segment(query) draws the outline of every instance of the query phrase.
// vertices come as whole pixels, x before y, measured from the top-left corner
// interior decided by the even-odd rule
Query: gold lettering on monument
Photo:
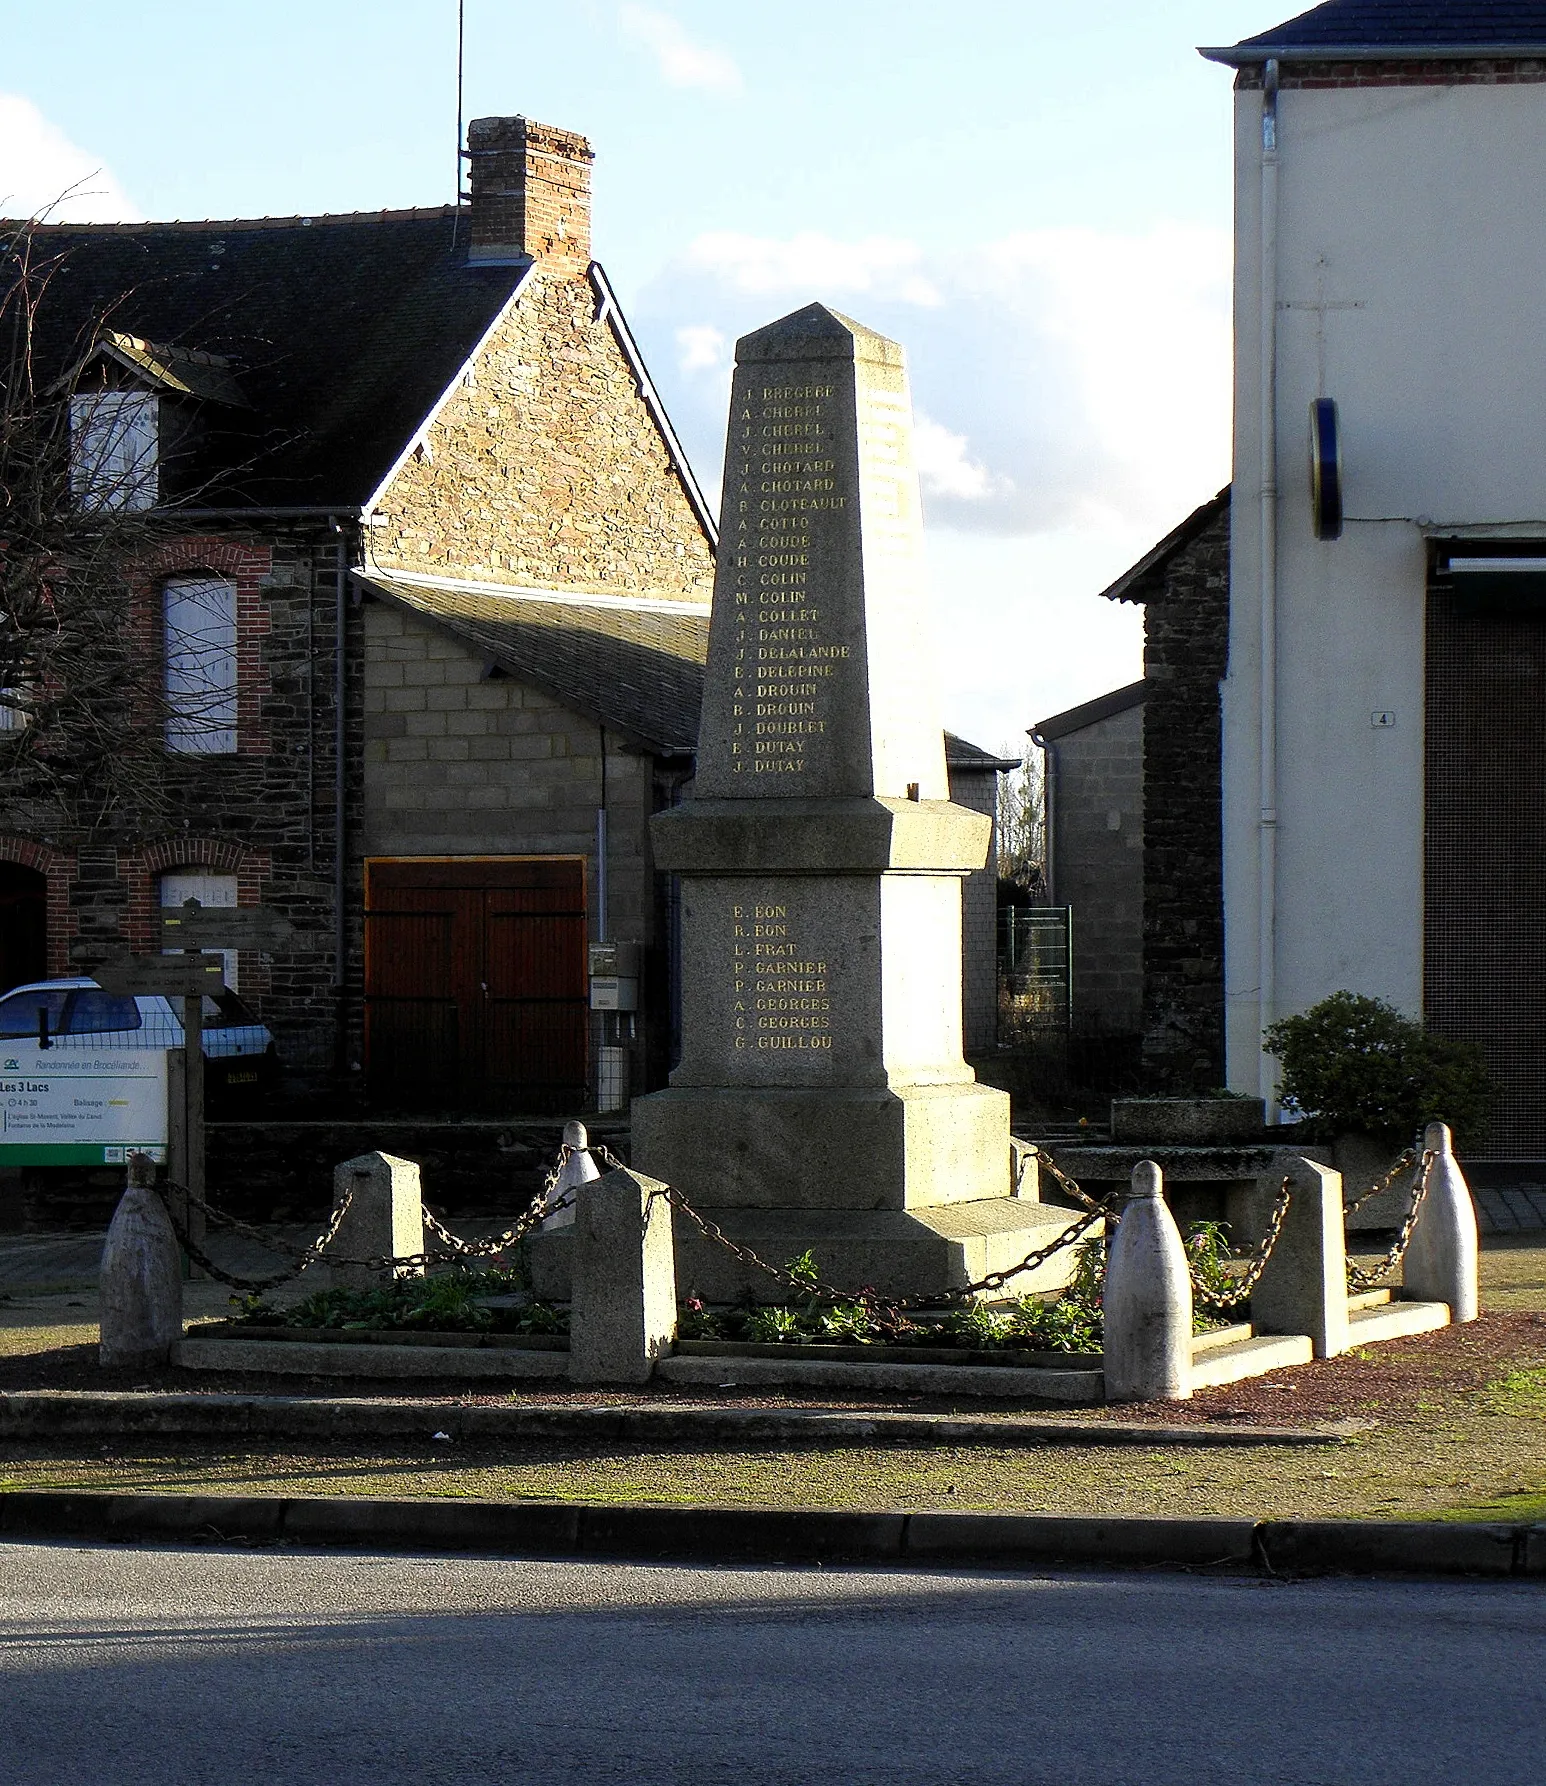
[[[732,1023],[734,1049],[767,1052],[831,1052],[832,1004],[828,961],[806,948],[790,919],[787,903],[737,903],[731,907]]]
[[[809,591],[811,515],[844,509],[849,498],[838,489],[831,420],[835,387],[823,384],[787,385],[760,384],[734,415],[729,444],[739,484],[731,549],[735,624],[731,718],[731,758],[735,773],[758,777],[804,774],[811,740],[827,733],[829,704],[840,692],[838,685],[850,648],[823,641],[823,608]]]

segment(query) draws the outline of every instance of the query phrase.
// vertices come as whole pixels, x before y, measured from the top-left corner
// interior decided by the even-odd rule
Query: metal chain
[[[216,1280],[232,1288],[254,1294],[262,1294],[298,1277],[321,1253],[321,1249],[334,1237],[353,1197],[350,1191],[335,1210],[328,1229],[307,1250],[309,1255],[298,1265],[264,1278],[247,1278],[228,1271],[216,1263],[193,1238],[187,1227],[160,1187],[156,1187],[180,1244],[190,1259]],[[203,1207],[209,1213],[209,1207],[182,1187],[177,1185],[195,1206]]]
[[[969,1300],[980,1292],[999,1290],[1011,1279],[1033,1270],[1060,1251],[1081,1239],[1109,1211],[1096,1205],[1046,1245],[1029,1254],[1016,1265],[992,1273],[965,1286],[899,1300],[880,1297],[871,1286],[858,1291],[845,1290],[816,1278],[799,1277],[762,1259],[755,1251],[731,1239],[717,1224],[697,1211],[678,1189],[665,1184],[651,1196],[660,1197],[688,1217],[707,1239],[731,1252],[740,1262],[754,1267],[801,1296],[818,1296],[837,1303],[882,1304],[889,1310],[939,1306]]]
[[[1229,1292],[1221,1293],[1209,1289],[1198,1282],[1195,1271],[1191,1273],[1195,1301],[1210,1309],[1229,1312],[1248,1302],[1264,1271],[1281,1233],[1292,1198],[1290,1177],[1284,1177],[1265,1232],[1242,1274]]]
[[[1346,1271],[1349,1294],[1359,1294],[1381,1286],[1402,1260],[1415,1230],[1420,1212],[1427,1193],[1434,1162],[1438,1156],[1435,1150],[1426,1150],[1422,1156],[1420,1170],[1414,1182],[1411,1205],[1397,1238],[1382,1260],[1373,1267],[1359,1268],[1349,1263]]]
[[[511,1227],[500,1234],[476,1242],[463,1241],[428,1211],[423,1212],[424,1224],[450,1251],[425,1250],[411,1255],[383,1255],[365,1259],[326,1255],[354,1199],[352,1186],[336,1206],[324,1231],[304,1249],[230,1215],[175,1180],[157,1188],[187,1256],[221,1283],[253,1293],[263,1293],[295,1279],[317,1262],[376,1271],[405,1271],[495,1256],[520,1241],[545,1219],[574,1204],[572,1190],[555,1200],[552,1194],[568,1158],[575,1150],[565,1144],[531,1208]],[[167,1192],[176,1190],[189,1208],[201,1211],[207,1218],[289,1257],[297,1263],[283,1272],[259,1279],[238,1276],[215,1264],[172,1209]]]
[[[1398,1178],[1417,1166],[1418,1160],[1417,1149],[1413,1147],[1406,1150],[1377,1182],[1353,1201],[1344,1207],[1344,1217],[1351,1215],[1372,1199],[1392,1189]]]
[[[1045,1169],[1063,1191],[1073,1197],[1076,1202],[1087,1210],[1102,1210],[1114,1224],[1120,1220],[1120,1216],[1110,1211],[1106,1205],[1098,1202],[1083,1190],[1081,1186],[1058,1166],[1050,1154],[1036,1144],[1032,1144],[1029,1151],[1037,1159],[1039,1166]]]

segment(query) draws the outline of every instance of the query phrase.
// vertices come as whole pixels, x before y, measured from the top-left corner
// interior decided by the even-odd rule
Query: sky
[[[977,743],[1017,753],[1034,722],[1141,676],[1141,613],[1099,592],[1229,477],[1230,73],[1197,57],[1196,45],[1237,42],[1302,9],[1231,0],[790,0],[466,0],[464,117],[520,113],[586,133],[596,149],[594,241],[703,483],[717,492],[735,338],[816,298],[897,339],[910,356],[945,722]],[[261,9],[219,1],[0,0],[0,213],[108,220],[288,215],[440,204],[454,196],[457,0],[268,0]]]

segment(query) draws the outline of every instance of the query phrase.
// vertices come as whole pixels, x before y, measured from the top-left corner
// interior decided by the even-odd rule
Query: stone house
[[[240,992],[271,1026],[288,1067],[311,1080],[364,1069],[397,1086],[422,1073],[473,1103],[521,1096],[538,1108],[584,1102],[591,1040],[586,953],[599,897],[597,809],[608,811],[629,940],[650,946],[652,906],[640,897],[645,819],[686,765],[692,731],[653,735],[635,696],[675,674],[669,637],[706,620],[713,575],[714,524],[589,242],[590,149],[581,137],[516,118],[477,120],[469,131],[471,201],[466,207],[364,215],[141,225],[10,227],[58,267],[40,318],[40,346],[62,369],[84,330],[111,372],[112,402],[166,448],[174,407],[209,415],[193,472],[154,452],[146,508],[164,524],[144,602],[169,683],[165,772],[174,819],[156,835],[30,831],[0,798],[0,897],[25,917],[28,944],[7,954],[8,975],[60,974],[118,948],[155,947],[154,907],[171,896],[275,907],[297,927],[285,950],[236,961]],[[463,601],[498,606],[514,636],[564,633],[563,707],[548,682],[517,686],[498,656],[451,637],[439,614]],[[192,651],[205,693],[204,725],[179,733],[176,677]],[[177,370],[195,360],[219,371],[220,392],[189,391]],[[209,724],[209,688],[223,688],[224,710]]]
[[[143,500],[165,535],[142,598],[170,701],[164,764],[172,821],[87,836],[31,824],[0,795],[0,893],[8,982],[74,970],[119,949],[156,947],[155,907],[187,898],[277,908],[296,928],[283,950],[234,958],[239,991],[271,1028],[296,1087],[364,1083],[387,1100],[437,1107],[571,1111],[660,1081],[672,1054],[672,889],[651,865],[647,823],[691,778],[713,576],[715,525],[590,242],[591,151],[583,138],[520,118],[486,118],[469,127],[470,203],[453,208],[347,216],[108,226],[7,226],[57,261],[41,343],[62,367],[85,329],[115,416],[152,444]],[[964,798],[979,805],[997,784],[980,751],[954,749]],[[616,988],[592,1011],[591,945],[620,945]],[[196,726],[180,720],[190,660],[201,706]]]

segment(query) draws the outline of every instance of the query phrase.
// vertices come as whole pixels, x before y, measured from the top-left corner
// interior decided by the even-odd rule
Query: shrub
[[[1265,1045],[1282,1065],[1280,1092],[1284,1104],[1314,1119],[1319,1130],[1329,1135],[1358,1130],[1393,1148],[1408,1146],[1427,1121],[1448,1122],[1461,1145],[1472,1145],[1485,1133],[1487,1114],[1495,1092],[1479,1048],[1436,1036],[1386,1002],[1344,991],[1336,992],[1304,1013],[1280,1020],[1265,1031]]]

